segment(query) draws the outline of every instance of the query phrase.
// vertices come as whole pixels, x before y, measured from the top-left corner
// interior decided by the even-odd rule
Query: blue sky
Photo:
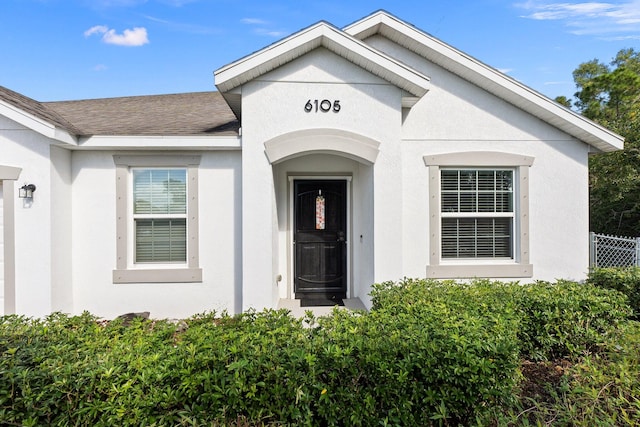
[[[596,58],[608,63],[622,47],[640,49],[640,0],[618,0],[593,2],[540,0],[418,0],[414,1],[336,0],[315,1],[161,0],[0,0],[0,84],[40,101],[47,101],[216,90],[212,79],[214,70],[321,20],[341,28],[379,9],[383,9],[552,98],[558,95],[572,96],[575,91],[571,73],[580,63]]]

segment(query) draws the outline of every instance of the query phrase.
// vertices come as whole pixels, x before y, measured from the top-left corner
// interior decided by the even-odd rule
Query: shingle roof
[[[163,135],[174,136],[203,135],[238,135],[239,122],[219,92],[199,92],[167,95],[139,96],[72,101],[46,102],[41,105],[61,116],[76,127],[81,135],[87,136],[92,135]]]
[[[2,86],[0,86],[0,101],[4,101],[13,106],[40,119],[62,128],[73,134],[79,134],[79,130],[70,122],[66,120],[56,112],[45,105],[44,104]]]

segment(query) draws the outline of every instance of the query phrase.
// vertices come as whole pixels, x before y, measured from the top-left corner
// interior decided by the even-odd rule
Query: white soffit
[[[221,93],[226,93],[303,55],[321,46],[404,90],[415,97],[422,97],[429,89],[429,77],[376,50],[325,22],[320,22],[287,38],[215,71],[215,83]]]
[[[141,149],[148,150],[237,150],[241,149],[241,138],[237,136],[182,136],[160,135],[153,136],[119,135],[115,136],[103,135],[95,135],[93,136],[80,138],[78,146],[73,149],[92,150],[104,150],[133,149],[137,150]]]
[[[624,138],[561,105],[512,78],[393,16],[384,11],[379,11],[343,29],[348,34],[360,40],[379,34],[476,85],[584,142],[589,144],[605,152],[615,151],[623,148]]]

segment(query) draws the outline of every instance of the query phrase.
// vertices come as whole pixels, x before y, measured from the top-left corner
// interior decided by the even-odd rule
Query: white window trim
[[[114,162],[116,166],[116,232],[117,236],[116,249],[117,254],[116,267],[113,271],[113,283],[177,283],[202,282],[202,270],[199,266],[198,185],[198,167],[200,163],[200,155],[158,154],[147,155],[114,155]],[[132,227],[130,227],[132,212],[130,205],[132,201],[132,187],[130,183],[131,168],[157,167],[187,168],[187,262],[183,264],[168,264],[161,267],[154,264],[133,264],[133,246]]]
[[[453,278],[527,278],[533,276],[533,267],[530,263],[529,238],[529,168],[533,163],[534,157],[502,152],[458,152],[424,156],[424,163],[429,169],[429,264],[427,268],[427,277],[444,279]],[[441,254],[441,221],[440,170],[445,167],[469,168],[492,167],[508,167],[514,169],[517,182],[515,206],[516,212],[514,224],[514,260],[486,260],[464,259],[443,261]]]

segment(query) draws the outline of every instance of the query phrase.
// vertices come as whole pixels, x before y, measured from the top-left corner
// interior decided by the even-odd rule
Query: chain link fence
[[[590,268],[601,267],[617,267],[640,266],[640,238],[611,236],[602,234],[590,233]]]

